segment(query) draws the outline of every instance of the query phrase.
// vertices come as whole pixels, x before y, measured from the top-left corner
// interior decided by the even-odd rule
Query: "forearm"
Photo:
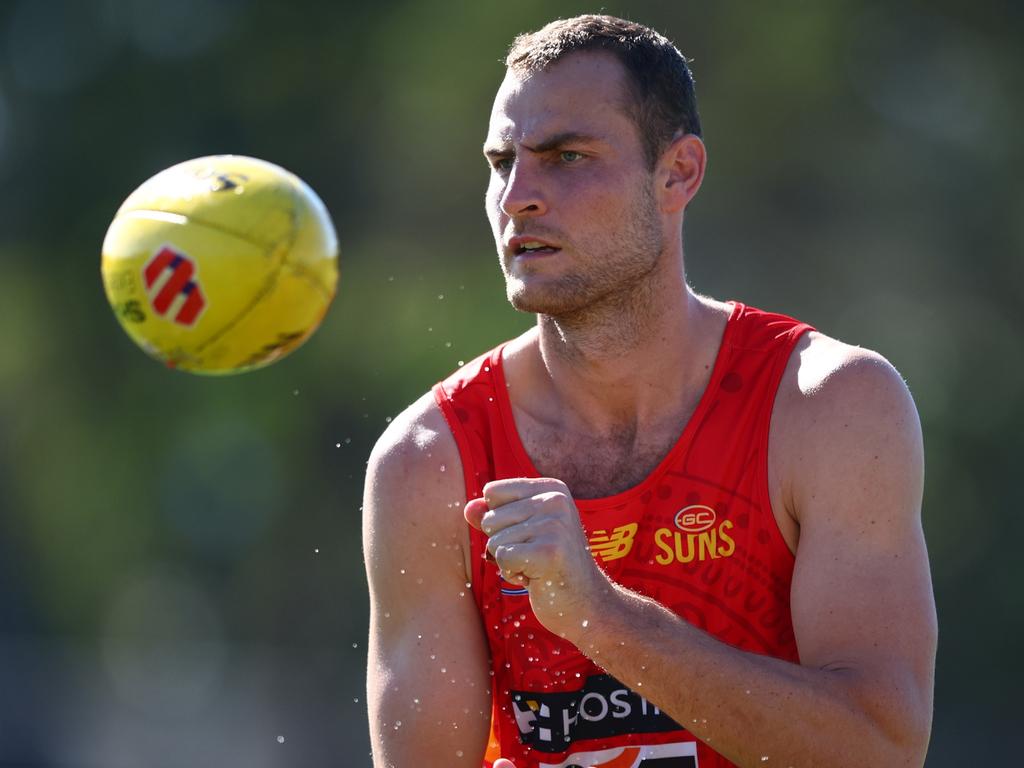
[[[830,766],[922,765],[927,742],[927,717],[922,725],[895,703],[899,700],[899,681],[873,681],[869,687],[858,670],[811,668],[739,650],[717,640],[684,621],[659,604],[613,584],[606,598],[569,639],[605,670],[670,715],[675,720],[737,765]]]
[[[446,687],[410,685],[393,676],[384,677],[371,671],[368,677],[368,709],[374,768],[405,768],[412,765],[421,768],[451,768],[455,766],[479,768],[486,745],[490,721],[490,697],[474,690],[465,683],[447,683]]]

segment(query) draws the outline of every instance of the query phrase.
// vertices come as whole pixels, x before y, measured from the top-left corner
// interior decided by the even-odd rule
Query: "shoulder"
[[[364,544],[369,555],[379,546],[385,534],[400,531],[430,532],[436,540],[461,541],[465,525],[462,513],[466,498],[459,452],[454,438],[432,392],[428,392],[397,416],[377,441],[368,460],[364,497]],[[421,536],[388,536],[390,549],[404,540],[413,545]]]
[[[905,381],[892,364],[876,351],[844,343],[816,331],[804,334],[793,350],[781,383],[778,398],[787,418],[798,424],[825,420],[846,423],[854,419],[866,422],[905,420],[917,425],[916,410]]]
[[[772,450],[777,454],[772,462],[781,469],[789,511],[799,518],[801,494],[815,494],[823,482],[833,487],[885,478],[897,483],[902,478],[908,492],[919,496],[923,478],[923,452],[920,421],[907,385],[893,365],[877,352],[843,343],[818,332],[807,332],[796,345],[781,381],[772,418]],[[895,471],[899,477],[884,478]]]
[[[431,478],[440,465],[437,459],[458,458],[456,443],[432,391],[426,393],[396,416],[376,443],[371,453],[368,467],[374,474],[372,479],[398,472],[403,475],[426,472]]]

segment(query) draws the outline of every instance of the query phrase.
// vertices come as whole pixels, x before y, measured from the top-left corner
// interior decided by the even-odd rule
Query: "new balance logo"
[[[602,560],[607,561],[624,558],[631,550],[638,527],[637,523],[633,522],[613,529],[610,533],[604,529],[595,531],[589,539],[589,546],[595,557],[599,556]]]
[[[179,302],[176,312],[171,319],[175,322],[184,325],[192,325],[203,309],[206,303],[199,285],[193,278],[195,271],[195,263],[186,256],[165,246],[147,263],[143,270],[144,281],[154,311],[161,315],[166,315],[179,297],[183,297],[183,301]]]

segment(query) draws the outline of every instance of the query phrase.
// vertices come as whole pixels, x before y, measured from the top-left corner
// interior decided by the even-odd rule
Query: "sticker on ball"
[[[129,336],[148,354],[170,367],[199,374],[231,374],[263,367],[287,355],[309,338],[321,322],[334,297],[338,278],[338,243],[327,208],[313,190],[295,175],[267,161],[241,156],[224,155],[199,158],[180,163],[152,177],[131,194],[117,212],[103,242],[101,268],[104,288],[116,317]]]

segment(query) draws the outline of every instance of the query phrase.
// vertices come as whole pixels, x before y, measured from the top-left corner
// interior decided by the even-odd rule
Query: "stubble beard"
[[[664,252],[663,231],[655,200],[648,183],[640,182],[633,198],[635,202],[616,236],[599,241],[581,237],[573,239],[572,246],[576,253],[587,254],[586,262],[573,272],[540,284],[528,285],[506,274],[507,299],[518,310],[537,314],[539,324],[556,334],[568,351],[608,354],[631,347],[643,332],[654,309],[653,284]]]

